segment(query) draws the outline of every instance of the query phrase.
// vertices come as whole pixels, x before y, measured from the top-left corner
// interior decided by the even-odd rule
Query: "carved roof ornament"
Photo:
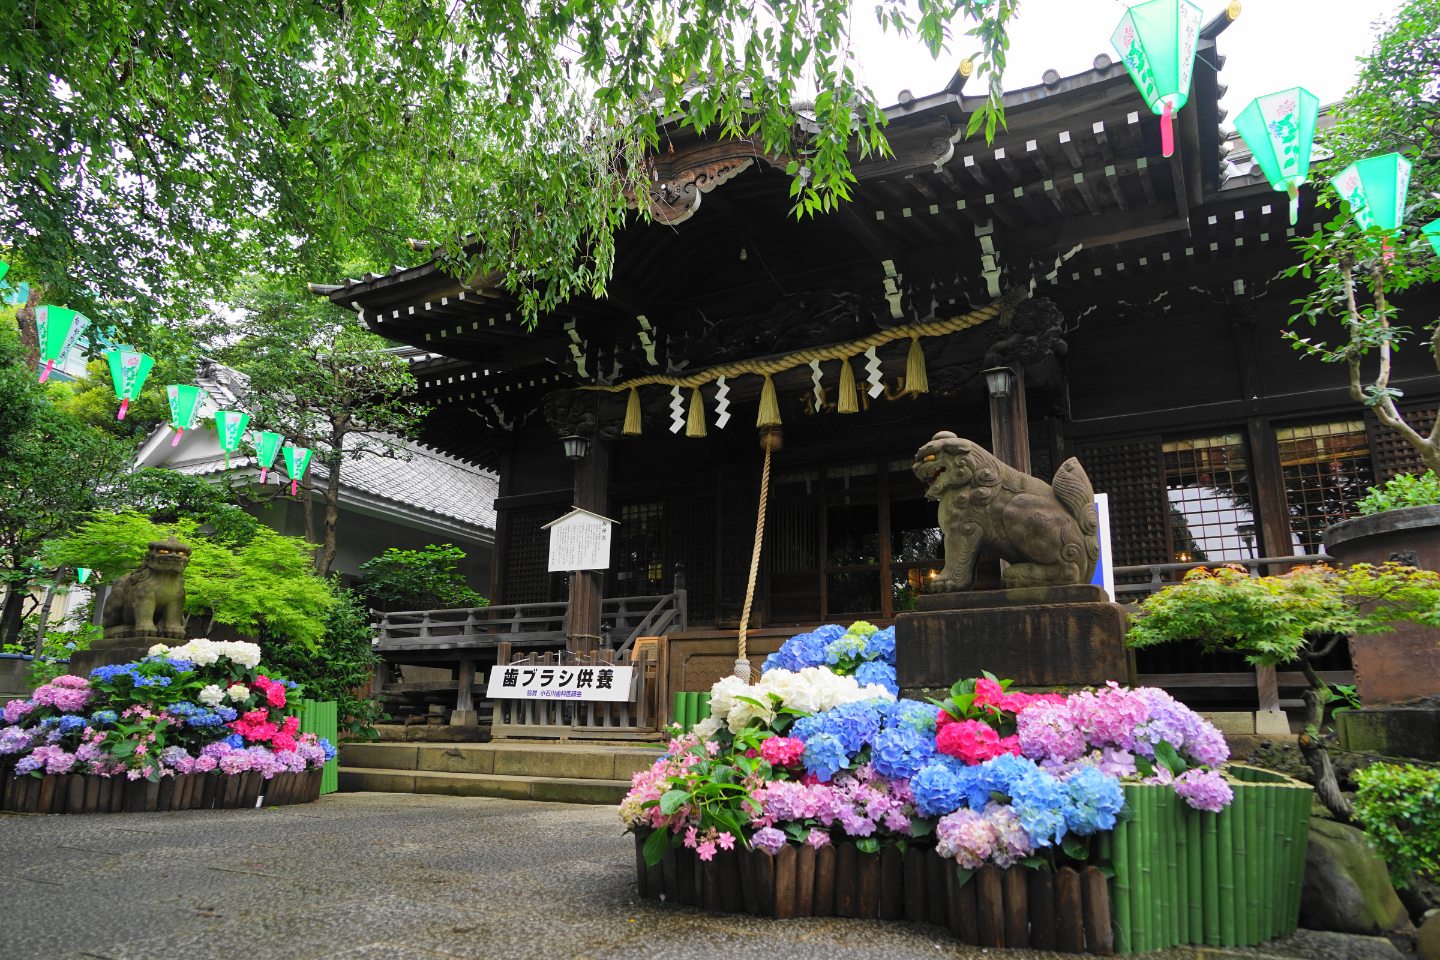
[[[650,213],[654,221],[666,225],[675,225],[690,219],[699,208],[702,196],[739,175],[759,160],[774,162],[776,158],[765,155],[759,138],[725,140],[718,143],[700,143],[682,148],[672,155],[652,157],[641,174],[646,181],[645,192]],[[633,189],[626,192],[628,205],[633,209],[640,207],[640,200]]]

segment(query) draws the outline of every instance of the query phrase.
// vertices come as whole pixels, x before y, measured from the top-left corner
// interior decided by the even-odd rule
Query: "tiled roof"
[[[381,438],[395,445],[397,457],[365,454],[347,458],[341,465],[342,499],[356,494],[388,502],[408,510],[434,515],[447,521],[494,532],[496,521],[494,502],[498,492],[498,479],[494,474],[465,463],[426,446],[390,435]],[[196,382],[207,390],[207,414],[216,409],[243,406],[248,387],[246,376],[209,359],[200,362]],[[169,468],[192,474],[213,474],[227,471],[221,457],[167,463]],[[232,455],[229,469],[252,468],[256,462],[251,456]],[[323,482],[326,469],[318,463],[313,466],[316,484]]]

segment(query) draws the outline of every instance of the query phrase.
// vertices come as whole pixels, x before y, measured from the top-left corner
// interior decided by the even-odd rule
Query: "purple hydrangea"
[[[1173,788],[1193,809],[1211,812],[1220,812],[1233,801],[1233,790],[1218,771],[1193,769],[1184,772],[1174,779]]]

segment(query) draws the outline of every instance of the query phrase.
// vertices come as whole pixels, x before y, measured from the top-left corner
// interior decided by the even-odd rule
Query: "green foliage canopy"
[[[1401,474],[1383,484],[1372,487],[1356,505],[1361,515],[1369,515],[1389,510],[1415,506],[1440,505],[1440,478],[1431,470],[1419,475]]]
[[[362,564],[357,590],[376,608],[386,610],[461,608],[488,606],[489,600],[470,588],[457,568],[466,556],[462,549],[451,544],[439,545],[432,544],[418,550],[388,549],[382,554]]]
[[[1354,803],[1354,820],[1362,827],[1389,867],[1397,886],[1407,886],[1416,879],[1440,880],[1440,770],[1409,765],[1377,763],[1356,771],[1357,792]]]
[[[215,623],[230,625],[244,633],[257,636],[261,629],[278,639],[314,648],[321,641],[333,599],[328,583],[315,575],[311,563],[311,546],[297,538],[285,537],[259,525],[246,543],[233,547],[199,533],[199,523],[186,517],[172,524],[157,524],[138,512],[101,513],[66,536],[47,542],[43,554],[50,565],[89,566],[109,582],[138,568],[150,542],[174,535],[193,549],[186,573],[186,612],[193,616],[207,616]]]
[[[1137,648],[1178,641],[1198,642],[1204,650],[1239,652],[1255,665],[1272,666],[1295,662],[1305,656],[1311,640],[1326,635],[1360,635],[1388,631],[1394,622],[1414,622],[1440,627],[1440,574],[1392,563],[1379,566],[1356,564],[1339,570],[1320,565],[1298,567],[1278,576],[1250,577],[1243,568],[1192,569],[1181,583],[1169,586],[1146,598],[1140,605],[1140,615],[1127,634],[1127,645]]]
[[[614,235],[647,172],[646,156],[668,137],[659,116],[691,128],[756,139],[764,153],[790,159],[798,211],[827,209],[850,195],[852,157],[885,150],[882,113],[858,78],[850,34],[851,0],[576,0],[527,5],[509,0],[352,0],[343,4],[242,0],[71,1],[18,6],[0,40],[0,236],[12,237],[53,297],[108,323],[158,314],[175,320],[195,312],[220,281],[254,269],[332,277],[350,256],[380,265],[407,257],[409,236],[443,242],[455,276],[498,276],[531,318],[577,291],[601,289],[610,273]],[[971,129],[994,133],[1007,44],[1004,28],[1018,0],[887,0],[874,9],[884,28],[917,35],[938,56],[959,17],[977,19],[967,38],[994,99],[972,115]]]

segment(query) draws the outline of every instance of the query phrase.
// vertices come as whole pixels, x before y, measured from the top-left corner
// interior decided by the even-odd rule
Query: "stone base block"
[[[467,710],[455,709],[450,712],[449,726],[476,727],[479,723],[479,716],[477,710]]]
[[[1005,607],[1038,606],[1079,603],[1105,603],[1110,599],[1102,587],[1085,584],[1079,585],[943,592],[919,595],[916,599],[916,609],[923,611],[975,609]]]
[[[155,637],[137,638],[123,646],[112,646],[88,650],[71,656],[68,673],[85,678],[96,667],[126,663],[141,659],[147,655],[150,648],[157,643],[164,643],[168,645],[181,645],[177,641]]]
[[[984,669],[1021,686],[1072,686],[1100,684],[1108,680],[1126,681],[1128,674],[1125,646],[1126,614],[1120,604],[1092,602],[1032,606],[905,612],[896,619],[897,680],[902,690],[948,687],[960,678],[977,676]]]
[[[1342,747],[1351,751],[1435,762],[1440,760],[1440,705],[1405,707],[1371,707],[1339,713],[1335,718]]]

